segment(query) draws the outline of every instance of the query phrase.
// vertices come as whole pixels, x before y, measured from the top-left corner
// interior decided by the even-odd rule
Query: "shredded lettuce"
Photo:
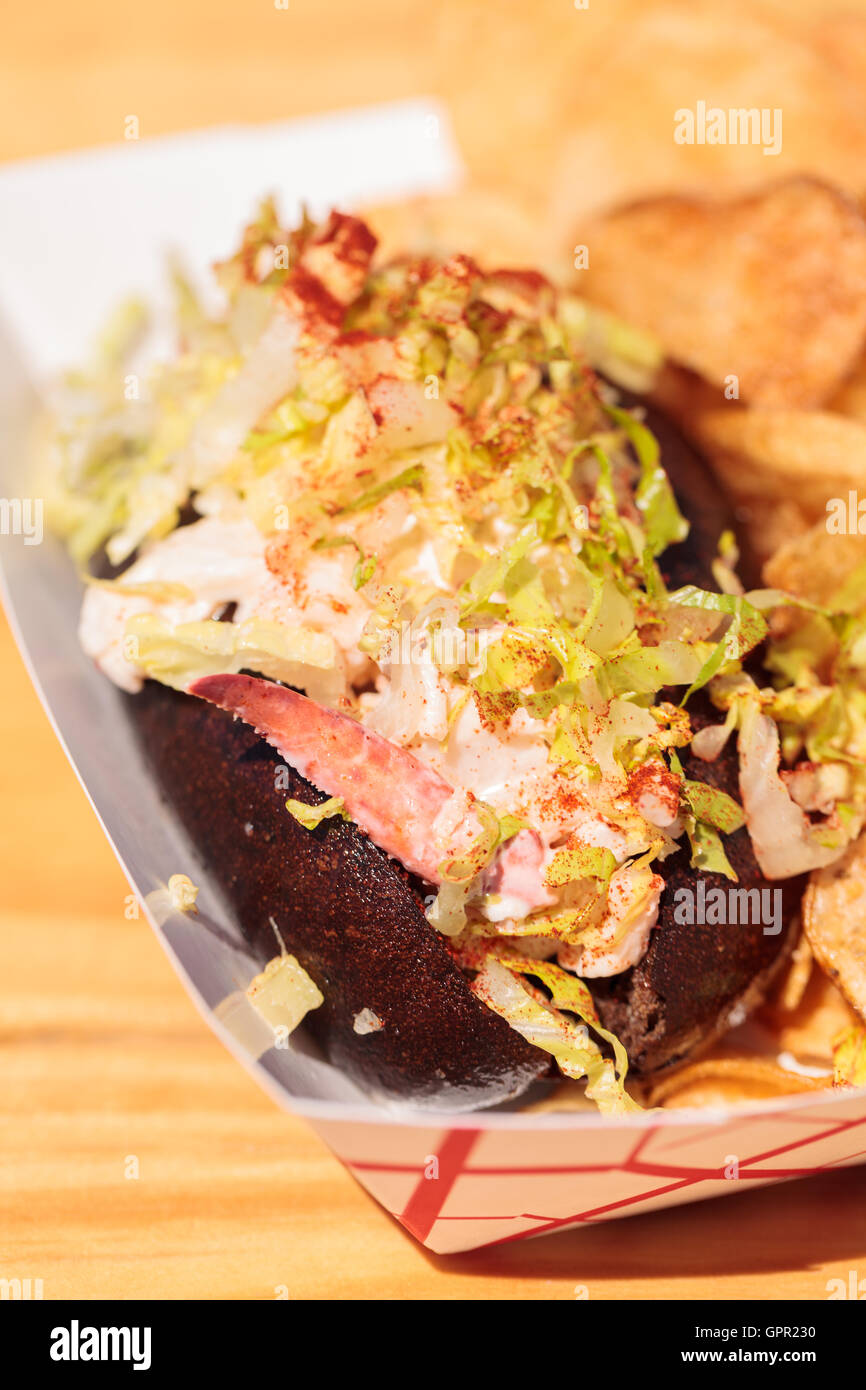
[[[349,516],[369,509],[393,493],[405,489],[419,489],[423,487],[424,469],[421,464],[413,464],[393,477],[371,487],[338,509],[337,516]]]
[[[604,674],[613,693],[620,694],[653,694],[666,686],[689,685],[698,679],[707,659],[709,644],[700,641],[690,645],[680,641],[663,641],[656,646],[648,645],[614,658],[605,663]]]
[[[99,579],[85,573],[81,580],[89,587],[124,596],[146,598],[158,603],[173,603],[194,601],[196,594],[186,585],[181,583],[161,580],[153,581],[125,581],[121,578],[112,580],[106,579]]]
[[[506,967],[517,973],[535,976],[550,992],[552,1005],[559,1010],[573,1013],[592,1028],[614,1051],[618,1076],[623,1083],[628,1070],[628,1059],[624,1048],[615,1035],[604,1029],[601,1025],[597,1011],[589,989],[583,980],[548,961],[534,961],[503,953],[497,957]]]
[[[474,881],[470,879],[463,882],[445,881],[425,912],[428,922],[445,936],[456,937],[463,931],[467,924],[467,904],[474,887]]]
[[[723,791],[700,781],[687,779],[682,783],[681,794],[688,803],[697,819],[728,834],[735,832],[745,824],[745,816],[742,809],[734,799]]]
[[[654,559],[670,545],[684,539],[688,531],[688,525],[678,507],[668,477],[661,465],[659,444],[649,429],[632,414],[625,410],[608,406],[608,412],[616,423],[626,434],[634,448],[641,468],[641,475],[635,494],[635,502],[643,517],[646,548]]]
[[[365,554],[364,550],[354,537],[338,535],[334,537],[323,537],[313,544],[312,550],[329,550],[350,547],[355,549],[358,557],[352,571],[352,586],[356,591],[361,589],[372,579],[375,574],[378,562],[378,558],[375,553]]]
[[[304,629],[289,629],[277,623],[254,619],[240,625],[211,620],[173,624],[154,614],[146,613],[132,616],[127,622],[125,645],[128,658],[147,675],[179,690],[185,690],[195,680],[203,676],[252,668],[273,679],[296,684],[303,669],[309,667],[325,671],[333,667],[335,658],[333,638],[325,634]]]
[[[567,883],[586,878],[593,878],[604,881],[609,880],[617,865],[617,860],[610,849],[587,845],[558,850],[545,874],[545,882],[552,886],[561,886]]]
[[[853,1026],[839,1033],[833,1041],[834,1081],[835,1085],[866,1086],[866,1028]]]
[[[350,818],[345,811],[342,797],[332,797],[319,804],[311,805],[289,797],[286,802],[286,808],[294,818],[307,830],[314,830],[325,819],[340,817],[345,820]]]
[[[168,895],[175,910],[182,913],[196,911],[195,904],[200,890],[185,873],[177,873],[170,876],[167,886]]]
[[[617,1042],[615,1054],[620,1065],[619,1075],[615,1062],[605,1057],[590,1034],[587,1020],[577,1024],[565,1017],[565,1013],[533,994],[515,975],[526,973],[536,974],[545,967],[549,974],[557,969],[542,962],[523,960],[516,957],[501,960],[498,955],[489,957],[472,984],[473,991],[530,1042],[551,1054],[564,1074],[576,1080],[586,1079],[588,1098],[595,1101],[602,1113],[617,1114],[640,1109],[624,1089],[626,1061],[624,1051]],[[614,1036],[599,1028],[594,1011],[590,1014],[576,977],[573,989],[555,979],[560,998],[566,1001],[563,1007],[583,1020],[584,1012],[595,1031],[613,1046]]]
[[[472,577],[463,587],[462,593],[464,601],[460,616],[463,621],[471,616],[483,613],[495,593],[503,589],[510,574],[538,540],[537,526],[534,522],[522,528],[514,540],[499,554],[493,554],[481,564]]]
[[[683,704],[717,674],[722,674],[731,663],[737,663],[764,639],[768,630],[766,621],[758,610],[743,596],[715,593],[692,586],[687,586],[669,595],[670,603],[689,608],[693,607],[731,616],[725,632],[703,665],[683,698]]]
[[[261,973],[254,977],[246,989],[246,997],[260,1015],[275,1031],[280,1030],[287,1036],[293,1032],[307,1013],[323,1004],[325,998],[315,983],[293,955],[284,952],[269,962]]]
[[[491,861],[497,849],[516,834],[527,823],[521,818],[508,813],[500,818],[492,807],[475,797],[472,802],[472,810],[482,827],[480,834],[462,857],[444,861],[439,867],[440,874],[445,883],[463,885],[471,883]]]
[[[692,851],[690,861],[691,867],[706,873],[720,874],[734,881],[738,881],[738,876],[729,861],[718,831],[711,825],[692,817],[686,820],[686,831]]]
[[[727,857],[719,832],[732,833],[745,824],[745,815],[738,803],[726,793],[701,781],[684,778],[683,769],[676,751],[672,749],[669,753],[671,768],[681,779],[680,790],[681,801],[685,809],[684,824],[691,848],[691,866],[705,873],[717,873],[737,882],[737,876]]]

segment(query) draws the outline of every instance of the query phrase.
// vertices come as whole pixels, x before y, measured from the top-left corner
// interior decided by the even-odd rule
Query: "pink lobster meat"
[[[471,797],[454,790],[440,775],[413,755],[349,717],[288,689],[264,680],[238,673],[204,677],[190,684],[189,692],[241,718],[267,740],[302,776],[328,795],[342,798],[347,813],[379,847],[432,884],[442,884],[442,861],[465,856],[484,831]],[[541,876],[541,843],[535,832],[523,830],[503,848],[484,874],[491,892],[510,893],[527,903],[526,911],[551,901]]]

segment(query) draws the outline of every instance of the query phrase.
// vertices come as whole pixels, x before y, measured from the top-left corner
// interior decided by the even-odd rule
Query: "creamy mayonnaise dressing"
[[[116,684],[129,691],[137,691],[142,685],[143,673],[130,658],[131,649],[125,642],[125,625],[134,614],[157,613],[172,624],[206,620],[226,603],[238,603],[237,621],[249,617],[257,600],[267,587],[269,578],[264,556],[264,538],[249,519],[222,520],[212,516],[175,531],[162,540],[143,548],[140,557],[123,573],[122,587],[146,584],[175,584],[187,586],[191,596],[160,603],[155,598],[98,587],[88,588],[84,598],[78,634],[83,648]]]
[[[238,605],[232,619],[237,624],[256,618],[279,623],[289,628],[302,626],[329,636],[345,659],[346,679],[354,679],[364,674],[370,663],[356,648],[371,607],[352,587],[350,577],[354,555],[343,550],[308,552],[303,572],[288,583],[274,561],[273,543],[268,541],[249,518],[221,519],[212,515],[180,529],[143,549],[140,557],[124,572],[118,590],[92,586],[85,594],[79,629],[80,644],[114,682],[128,691],[139,690],[144,677],[124,632],[131,616],[144,613],[157,614],[172,625],[209,619],[228,603]],[[191,596],[160,601],[159,597],[127,593],[122,590],[145,584],[173,584],[187,586]]]
[[[610,880],[608,888],[607,910],[600,929],[598,943],[590,946],[579,943],[561,946],[556,956],[560,965],[586,978],[615,975],[636,964],[643,957],[648,945],[650,932],[657,921],[659,899],[665,883],[660,875],[650,874],[648,870],[626,865],[615,871]]]

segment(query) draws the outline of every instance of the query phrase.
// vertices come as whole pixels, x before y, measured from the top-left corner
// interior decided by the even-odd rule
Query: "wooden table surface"
[[[595,1298],[825,1299],[827,1279],[866,1273],[866,1167],[461,1257],[435,1258],[419,1248],[366,1195],[304,1124],[280,1113],[205,1028],[144,923],[123,918],[127,885],[51,732],[4,626],[0,627],[0,808],[0,1276],[43,1278],[45,1297],[272,1298],[280,1285],[294,1298],[571,1299],[579,1283]],[[111,0],[47,1],[6,14],[0,68],[0,159],[117,140],[126,114],[138,114],[143,135],[234,119],[268,119],[383,98],[433,92],[449,99],[470,165],[490,178],[505,156],[516,107],[533,95],[531,74],[564,74],[563,35],[573,20],[568,1],[496,5],[408,0],[291,0],[285,13],[266,0],[153,0],[147,5]],[[587,20],[584,58],[628,5],[594,2]],[[454,45],[465,30],[489,43],[490,70],[479,70],[477,54]],[[129,1156],[138,1158],[140,1177],[125,1176]]]

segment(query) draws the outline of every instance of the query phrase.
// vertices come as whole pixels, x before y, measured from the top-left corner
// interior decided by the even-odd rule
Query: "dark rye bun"
[[[606,1026],[621,1037],[635,1074],[657,1073],[695,1055],[759,1003],[786,954],[806,879],[800,878],[769,883],[760,873],[746,828],[724,837],[726,854],[739,879],[736,885],[720,874],[699,874],[690,866],[688,845],[656,867],[666,882],[659,906],[658,922],[642,961],[619,976],[590,981],[599,1012]],[[728,894],[728,889],[768,889],[781,891],[781,929],[777,935],[764,934],[763,924],[677,922],[675,915],[678,889],[694,894],[700,877],[708,896],[714,887]],[[729,748],[713,765],[685,752],[681,760],[686,777],[706,783],[739,798],[736,752]],[[694,730],[719,719],[701,692],[688,703]]]
[[[325,1002],[306,1016],[305,1025],[331,1061],[376,1095],[456,1111],[494,1104],[520,1094],[550,1067],[550,1057],[529,1044],[503,1020],[477,1001],[438,933],[426,922],[418,886],[353,824],[330,818],[308,832],[284,809],[287,797],[311,803],[326,799],[294,770],[275,776],[284,765],[277,753],[240,720],[204,701],[148,681],[140,694],[126,697],[130,714],[166,800],[188,830],[210,876],[217,883],[261,965],[280,951],[270,919],[277,923],[281,937],[321,990]],[[353,1020],[366,1007],[385,1025],[377,1032],[357,1034]]]
[[[321,989],[325,1003],[307,1016],[306,1025],[331,1060],[373,1094],[451,1110],[495,1104],[521,1093],[551,1070],[550,1059],[475,998],[439,934],[425,921],[419,886],[352,824],[331,818],[309,833],[284,810],[287,796],[314,803],[325,798],[291,769],[287,786],[275,784],[279,756],[244,724],[210,704],[150,682],[127,705],[165,798],[187,829],[261,964],[277,954],[273,918],[285,943]],[[604,1021],[622,1036],[637,1074],[673,1065],[723,1029],[738,1002],[754,1003],[784,951],[787,932],[765,937],[761,927],[680,926],[672,917],[675,887],[696,885],[686,852],[679,852],[660,867],[667,884],[645,960],[615,979],[591,981]],[[667,583],[712,586],[710,565],[719,535],[733,520],[707,470],[666,421],[650,410],[647,421],[662,442],[662,458],[693,532],[663,559]],[[684,757],[688,775],[737,793],[736,751],[730,746],[714,766]],[[743,888],[764,887],[745,830],[725,841]],[[385,1025],[380,1031],[359,1035],[352,1028],[356,1014],[370,1008]],[[727,880],[707,874],[707,885],[729,886]],[[710,716],[706,702],[694,702],[703,719]]]

